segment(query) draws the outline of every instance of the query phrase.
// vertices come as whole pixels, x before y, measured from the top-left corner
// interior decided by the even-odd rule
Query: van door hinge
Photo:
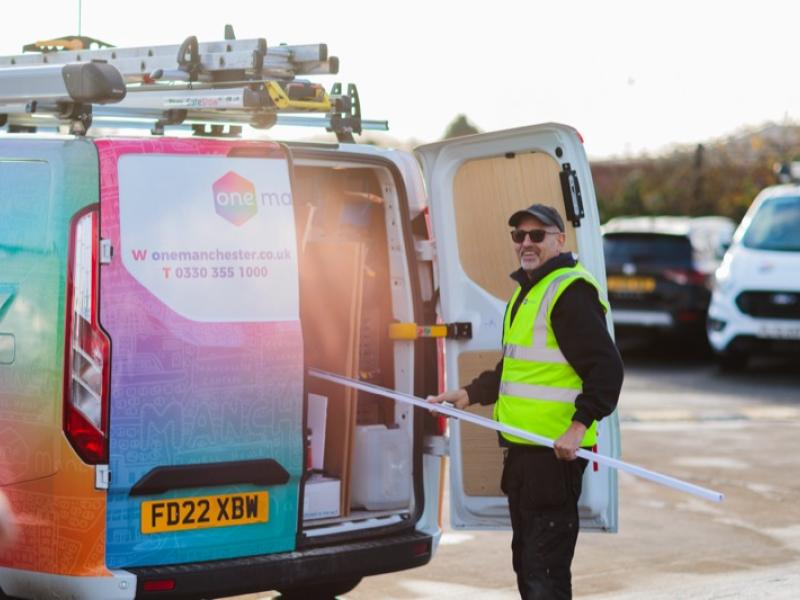
[[[440,436],[425,436],[423,443],[423,453],[428,455],[439,456],[449,456],[449,438],[445,436]]]
[[[95,465],[95,488],[99,490],[106,490],[109,488],[110,478],[110,471],[108,465]]]
[[[101,239],[100,242],[100,259],[99,257],[100,264],[110,264],[112,259],[113,251],[111,240],[107,239]]]
[[[435,245],[435,241],[431,240],[421,240],[419,239],[414,241],[415,252],[417,260],[420,261],[430,262],[434,260],[436,247]]]
[[[576,171],[572,169],[570,163],[563,163],[560,175],[560,179],[567,219],[572,223],[574,227],[579,227],[581,219],[585,216],[580,187]]]
[[[430,325],[419,325],[415,323],[392,323],[389,327],[389,338],[395,340],[415,340],[421,338],[472,339],[472,324],[468,322],[455,322],[457,323]]]

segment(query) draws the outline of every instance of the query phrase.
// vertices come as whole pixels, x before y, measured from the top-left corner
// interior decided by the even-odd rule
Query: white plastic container
[[[353,457],[351,489],[351,507],[372,510],[384,510],[405,508],[410,505],[411,487],[411,444],[407,433],[400,429],[389,429],[384,425],[365,425],[356,427]]]

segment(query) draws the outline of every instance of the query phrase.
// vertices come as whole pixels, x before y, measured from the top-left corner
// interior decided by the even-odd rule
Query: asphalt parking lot
[[[725,493],[725,503],[715,504],[626,475],[620,475],[620,531],[617,535],[587,534],[580,537],[573,569],[574,597],[596,600],[647,598],[663,599],[796,598],[800,582],[800,462],[798,455],[800,429],[800,359],[757,359],[745,373],[721,374],[702,345],[689,345],[675,340],[644,343],[621,341],[627,374],[620,403],[623,459]],[[446,528],[440,548],[431,563],[416,570],[368,578],[345,598],[353,600],[382,599],[517,598],[510,562],[510,532],[458,532]],[[271,598],[269,593],[246,598]]]

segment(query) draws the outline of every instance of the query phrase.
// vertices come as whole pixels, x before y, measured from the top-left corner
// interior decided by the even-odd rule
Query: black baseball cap
[[[558,211],[552,207],[542,204],[533,204],[527,208],[516,212],[509,218],[508,224],[512,227],[516,227],[521,219],[526,216],[532,216],[546,225],[552,225],[557,227],[561,233],[565,231],[564,223]]]

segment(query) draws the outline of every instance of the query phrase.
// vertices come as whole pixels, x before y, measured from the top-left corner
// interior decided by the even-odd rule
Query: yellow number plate
[[[141,532],[147,534],[185,530],[220,527],[267,522],[269,517],[268,510],[268,491],[169,499],[143,502],[141,506]]]
[[[636,277],[610,276],[607,279],[607,286],[609,291],[620,292],[651,292],[655,289],[656,285],[655,279],[651,277]]]

